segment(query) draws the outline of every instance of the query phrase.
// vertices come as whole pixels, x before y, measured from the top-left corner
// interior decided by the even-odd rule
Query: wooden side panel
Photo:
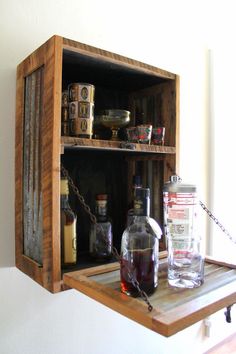
[[[16,219],[15,231],[16,235],[16,266],[52,292],[60,291],[60,242],[59,219],[60,212],[59,205],[60,196],[59,192],[60,174],[60,110],[61,88],[62,60],[62,41],[61,37],[54,36],[22,62],[17,69],[16,123],[16,162],[15,167],[16,175],[16,197],[15,201]],[[26,247],[24,251],[24,232],[23,191],[23,174],[24,116],[27,111],[30,102],[27,102],[27,86],[32,87],[32,81],[37,78],[38,72],[43,76],[43,80],[38,82],[40,88],[42,105],[41,112],[40,143],[34,152],[33,164],[37,163],[39,169],[42,193],[42,203],[43,223],[42,228],[43,232],[42,243],[42,251],[40,255],[35,257],[36,244],[33,243],[31,252],[28,254],[27,248],[32,231],[28,230],[27,242],[25,244]],[[25,151],[25,167],[31,158]],[[34,138],[30,135],[29,142],[34,143]],[[38,125],[38,117],[36,113],[35,121]],[[33,178],[35,178],[35,171],[32,171]],[[31,188],[34,192],[33,184]],[[33,95],[34,88],[31,94]]]

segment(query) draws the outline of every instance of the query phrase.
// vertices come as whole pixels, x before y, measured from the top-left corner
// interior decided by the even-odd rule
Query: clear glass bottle
[[[108,198],[107,194],[98,194],[96,197],[96,203],[95,212],[97,220],[97,224],[92,224],[90,231],[90,253],[91,257],[98,261],[107,260],[111,258],[112,252],[112,245],[113,239],[112,228],[112,224],[110,219],[107,214],[107,206]]]
[[[165,232],[167,241],[168,257],[168,282],[170,286],[184,288],[194,288],[203,284],[204,280],[204,258],[202,250],[202,244],[201,239],[198,234],[198,212],[199,204],[197,196],[197,187],[194,185],[182,183],[181,178],[174,174],[167,183],[165,183],[163,192],[164,204],[164,216]]]
[[[149,216],[150,210],[150,188],[135,188],[134,209],[134,217],[131,224],[127,227],[122,236],[121,249],[121,267],[120,271],[121,279],[121,290],[128,295],[135,296],[140,295],[132,283],[132,280],[138,280],[140,288],[148,294],[152,294],[155,290],[158,284],[158,262],[159,242],[162,232],[156,221]]]
[[[61,262],[63,267],[71,265],[76,264],[77,260],[77,246],[76,225],[77,219],[69,204],[68,196],[69,196],[68,180],[62,177],[61,182],[61,186],[60,190],[61,198]]]
[[[132,193],[133,198],[132,203],[133,204],[129,205],[127,216],[127,225],[128,227],[131,223],[133,219],[134,215],[134,205],[135,189],[138,188],[142,188],[141,177],[139,175],[135,175],[134,177],[133,175],[133,184],[132,189],[133,195]]]

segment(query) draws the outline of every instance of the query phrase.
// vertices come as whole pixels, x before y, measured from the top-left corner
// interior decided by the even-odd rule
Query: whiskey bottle
[[[98,194],[96,197],[96,202],[95,213],[97,220],[97,224],[92,224],[90,231],[90,254],[92,258],[98,261],[107,260],[111,258],[112,252],[112,245],[113,239],[112,228],[112,224],[107,214],[107,194]]]
[[[68,180],[63,178],[61,181],[61,186],[60,190],[61,198],[61,258],[62,266],[67,266],[71,265],[76,264],[77,260],[77,244],[76,229],[76,225],[77,219],[69,204],[68,197],[69,195]]]
[[[134,205],[135,189],[138,188],[142,188],[141,177],[138,175],[134,175],[136,176],[133,176],[132,196],[132,202],[129,206],[127,216],[127,225],[128,227],[131,223],[133,219],[134,215]]]
[[[131,224],[127,227],[122,236],[121,247],[121,265],[120,269],[121,283],[121,290],[128,295],[135,296],[140,294],[133,284],[134,279],[138,281],[140,288],[148,294],[152,294],[155,290],[158,284],[158,262],[159,242],[162,232],[156,221],[149,216],[150,210],[150,188],[135,188],[134,211],[134,216]]]

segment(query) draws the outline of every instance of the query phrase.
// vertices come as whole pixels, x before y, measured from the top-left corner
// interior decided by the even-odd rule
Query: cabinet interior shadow
[[[84,199],[86,204],[90,207],[92,213],[95,214],[95,199],[97,194],[108,194],[108,214],[111,218],[113,229],[113,239],[114,245],[119,251],[122,233],[125,227],[126,222],[127,204],[127,166],[123,154],[118,153],[86,151],[75,152],[71,151],[66,151],[62,157],[62,163],[69,173]],[[77,229],[78,255],[83,255],[88,253],[89,249],[89,234],[91,223],[89,215],[85,211],[83,207],[76,196],[70,188],[70,203],[77,216]]]

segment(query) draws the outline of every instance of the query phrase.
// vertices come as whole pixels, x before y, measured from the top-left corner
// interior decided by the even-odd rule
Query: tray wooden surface
[[[221,262],[210,257],[206,257],[205,262],[205,280],[203,285],[197,288],[191,289],[182,289],[170,287],[167,281],[167,263],[166,252],[160,252],[159,277],[159,283],[156,292],[149,299],[154,308],[149,313],[147,306],[141,298],[133,298],[121,293],[120,288],[120,278],[119,263],[115,263],[95,267],[88,269],[63,274],[63,279],[65,284],[80,291],[90,297],[131,319],[158,333],[168,337],[205,318],[215,312],[236,302],[236,265]]]

